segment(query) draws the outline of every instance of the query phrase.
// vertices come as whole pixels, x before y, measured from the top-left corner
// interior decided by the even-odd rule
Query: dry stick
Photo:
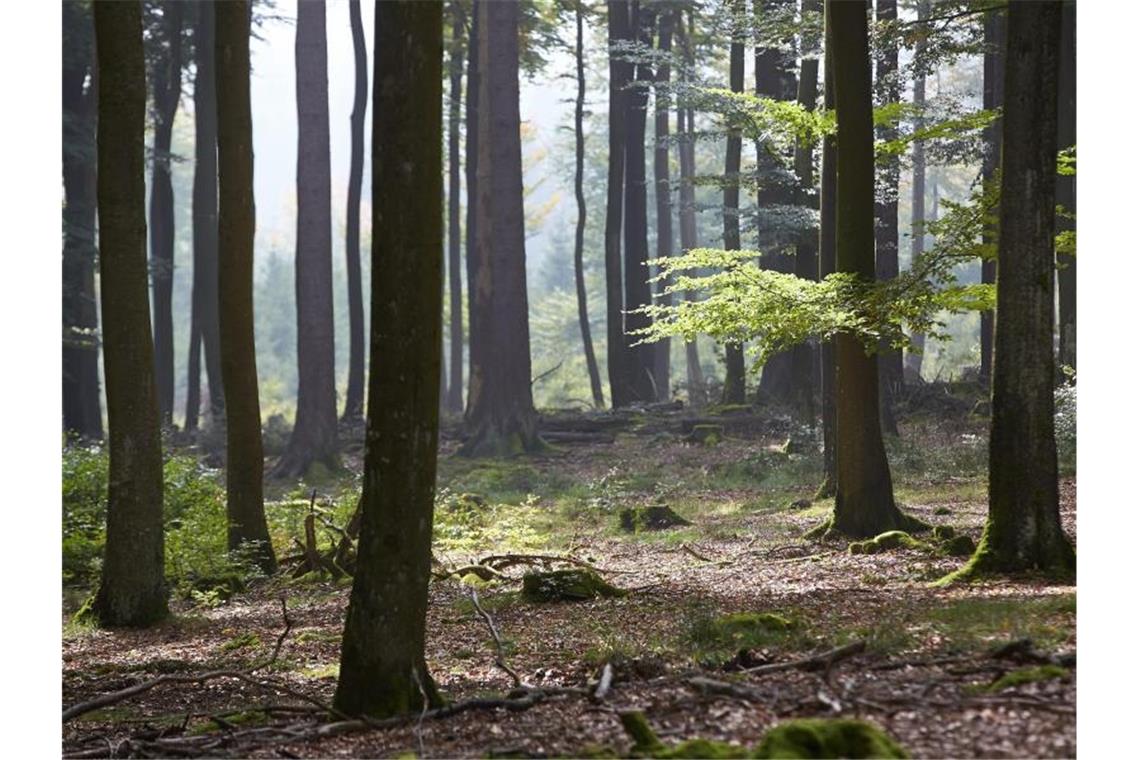
[[[681,550],[700,561],[710,563],[714,561],[708,557],[701,554],[694,549],[689,544],[685,543],[681,545]]]
[[[607,661],[604,666],[597,689],[593,695],[595,700],[600,701],[607,696],[612,684],[613,678],[613,670],[612,663]]]
[[[512,678],[515,687],[520,688],[524,686],[519,675],[510,666],[506,664],[504,654],[502,642],[499,634],[490,615],[480,605],[476,589],[473,586],[470,591],[472,601],[475,608],[485,621],[493,637],[497,652],[495,660],[496,664]]]

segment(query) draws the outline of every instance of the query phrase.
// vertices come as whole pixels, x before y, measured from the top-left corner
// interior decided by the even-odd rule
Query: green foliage
[[[994,682],[984,687],[984,691],[995,692],[1008,688],[1030,683],[1061,678],[1067,678],[1071,672],[1060,666],[1048,664],[1041,666],[1019,669],[1004,674]]]
[[[684,648],[692,653],[698,661],[712,665],[719,666],[726,659],[743,650],[761,649],[776,646],[784,646],[804,640],[804,632],[798,621],[780,614],[767,612],[742,612],[718,615],[706,605],[695,605],[684,610],[681,635]]]
[[[62,468],[63,511],[62,516],[63,544],[63,580],[65,585],[90,584],[98,575],[101,565],[105,529],[108,470],[108,460],[106,449],[97,445],[91,446],[75,444],[64,446]]]
[[[437,490],[435,516],[433,527],[433,545],[440,551],[464,551],[493,546],[499,551],[543,549],[549,545],[551,515],[538,507],[537,497],[531,496],[516,504],[488,500],[471,493],[455,493],[446,487]]]
[[[968,650],[985,648],[997,643],[1026,638],[1031,639],[1038,646],[1048,649],[1063,645],[1071,635],[1076,609],[1076,596],[1071,594],[1031,598],[1010,596],[983,598],[965,598],[930,608],[926,625],[934,631],[946,647],[952,650]]]

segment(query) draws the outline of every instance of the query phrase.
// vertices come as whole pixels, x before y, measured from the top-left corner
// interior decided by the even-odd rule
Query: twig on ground
[[[484,620],[493,638],[496,648],[496,664],[510,676],[516,688],[522,688],[523,684],[519,674],[506,663],[501,638],[492,618],[480,605],[476,589],[472,587],[470,591],[472,602],[476,610]]]
[[[612,685],[613,677],[613,668],[612,663],[607,661],[603,668],[596,691],[594,693],[593,698],[597,701],[604,700],[608,694]]]

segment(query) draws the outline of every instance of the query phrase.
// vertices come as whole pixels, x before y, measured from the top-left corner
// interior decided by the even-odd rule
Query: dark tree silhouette
[[[837,146],[835,133],[824,135],[821,154],[820,185],[820,217],[818,271],[820,281],[836,271],[836,238]],[[815,499],[833,498],[836,493],[836,360],[834,339],[820,341],[820,367],[821,409],[824,456],[824,480],[817,491]],[[830,111],[835,108],[834,50],[828,42],[824,54],[824,108]]]
[[[876,277],[880,280],[893,279],[899,275],[898,194],[900,163],[898,157],[892,156],[886,159],[878,175],[875,205],[875,239]],[[885,432],[898,436],[898,427],[893,411],[894,398],[901,389],[903,384],[902,351],[891,347],[886,340],[880,342],[878,349],[881,423]],[[900,88],[898,74],[898,43],[896,34],[885,34],[878,49],[875,64],[875,97],[879,106],[900,102]],[[876,20],[884,27],[897,19],[897,0],[876,0]],[[886,124],[877,129],[877,138],[883,141],[894,141],[898,135],[897,126]]]
[[[622,249],[623,205],[626,159],[625,153],[629,94],[626,89],[632,79],[633,65],[615,52],[615,46],[628,41],[631,35],[629,6],[626,0],[608,0],[609,88],[608,132],[609,136],[606,213],[604,235],[605,276],[607,303],[607,370],[610,387],[611,405],[615,408],[627,406],[632,399],[632,390],[629,386],[629,370],[632,360],[628,354],[624,323],[624,297],[622,283]]]
[[[63,130],[62,153],[64,196],[63,221],[63,282],[62,315],[64,331],[62,354],[63,427],[66,432],[92,440],[102,439],[103,431],[98,372],[98,314],[95,289],[96,148],[95,141],[98,73],[93,42],[94,37],[90,5],[66,2],[63,6],[62,87]]]
[[[1063,4],[1057,135],[1057,148],[1063,149],[1075,146],[1077,138],[1076,85],[1076,13],[1075,0]],[[1077,364],[1077,258],[1067,253],[1057,252],[1058,275],[1059,363],[1075,368]],[[1064,213],[1056,216],[1056,228],[1057,232],[1076,229],[1075,221],[1069,215],[1075,215],[1077,209],[1076,176],[1059,174],[1056,181],[1056,203],[1064,208]]]
[[[426,666],[424,654],[438,432],[438,390],[442,320],[443,176],[442,153],[442,5],[437,2],[376,3],[375,70],[373,89],[373,236],[371,364],[359,553],[343,638],[334,707],[347,714],[379,717],[421,710],[441,702]],[[498,27],[495,8],[513,9],[514,4],[481,3],[479,11],[493,17],[486,27],[493,34]]]
[[[925,239],[926,154],[924,140],[914,140],[912,152],[911,248],[912,265],[923,254]],[[904,356],[905,372],[920,381],[925,341],[925,334],[915,332],[910,335],[910,345]],[[913,84],[913,104],[918,111],[914,129],[921,129],[924,121],[922,112],[926,104],[926,75],[920,71],[915,76]],[[930,14],[929,0],[918,0],[917,11],[919,21],[926,19]],[[920,37],[915,46],[915,57],[920,60],[925,56],[927,47],[926,37]]]
[[[1057,140],[1058,88],[1061,64],[1062,2],[1011,3],[1008,10],[1002,162],[997,311],[989,463],[989,516],[976,552],[966,567],[947,580],[979,574],[1037,570],[1069,576],[1075,571],[1075,555],[1060,522],[1054,418],[1054,354],[1053,350],[1054,286],[1053,228]]]
[[[363,412],[365,372],[365,341],[360,244],[360,209],[364,151],[364,129],[368,95],[367,55],[359,0],[349,0],[350,23],[354,54],[355,81],[353,107],[350,119],[351,137],[351,151],[345,241],[346,268],[347,278],[349,318],[349,372],[343,416],[344,421],[356,421],[361,419]]]
[[[723,214],[724,234],[724,246],[726,250],[740,250],[739,197],[740,193],[739,182],[742,144],[739,128],[730,128],[727,140],[725,164],[724,210]],[[745,404],[745,368],[742,344],[736,343],[726,343],[724,347],[725,355],[725,375],[722,399],[723,404]],[[743,92],[744,70],[744,56],[743,33],[738,27],[742,22],[744,10],[743,0],[732,0],[728,7],[733,16],[732,23],[732,38],[730,50],[730,87],[733,92]]]
[[[1003,10],[994,10],[987,13],[984,29],[985,46],[983,80],[983,108],[990,110],[1000,107],[1004,101],[1004,64],[1005,18]],[[980,364],[979,381],[988,386],[992,378],[993,357],[994,313],[991,309],[981,312],[980,323]],[[1001,158],[1001,124],[998,118],[986,128],[985,137],[986,144],[982,167],[983,183],[990,183],[994,181]],[[984,259],[981,264],[981,283],[995,283],[997,263],[995,259]],[[997,243],[997,232],[993,225],[987,224],[983,230],[983,242],[993,244]]]
[[[295,52],[298,126],[296,276],[297,344],[298,385],[296,418],[289,444],[273,471],[275,477],[293,477],[303,475],[315,461],[333,469],[338,468],[333,299],[332,287],[331,188],[325,3],[321,0],[299,3]]]
[[[480,29],[479,0],[472,0],[471,6],[472,12],[467,45],[467,83],[465,99],[465,172],[466,192],[465,264],[468,299],[467,313],[468,357],[468,384],[474,371],[474,337],[476,333],[475,275],[476,269],[476,236],[478,220],[476,199],[478,184],[477,168],[478,156],[478,93],[481,79],[478,56]],[[469,412],[471,400],[468,392],[465,414]]]
[[[673,242],[671,188],[669,162],[669,116],[672,40],[676,17],[675,10],[663,9],[659,14],[658,49],[663,55],[655,76],[656,85],[654,97],[655,117],[654,183],[656,208],[656,258],[666,258],[672,256]],[[670,366],[671,362],[671,341],[666,338],[657,343],[655,349],[653,375],[658,401],[667,401],[671,396]],[[672,306],[672,296],[664,291],[669,283],[660,280],[655,298],[656,303],[667,306]]]
[[[449,54],[449,68],[450,90],[448,105],[448,226],[447,234],[449,303],[450,318],[449,333],[450,346],[449,359],[450,379],[447,386],[446,409],[457,414],[463,412],[463,337],[460,220],[460,134],[465,20],[460,1],[451,0],[451,42]]]
[[[527,297],[521,144],[519,129],[519,56],[518,31],[519,9],[515,3],[480,3],[478,126],[477,234],[474,298],[477,317],[471,335],[472,369],[469,388],[467,420],[470,436],[460,451],[469,456],[499,456],[534,450],[543,446],[537,432],[537,413],[533,407]]]
[[[253,256],[255,225],[249,47],[250,31],[250,2],[242,0],[215,3],[215,38],[218,180],[219,307],[221,368],[226,400],[226,482],[229,549],[246,551],[265,573],[275,572],[276,564],[265,517],[263,495],[263,455],[253,319]]]
[[[97,155],[100,287],[103,322],[103,351],[107,385],[109,476],[106,540],[100,584],[89,612],[102,626],[144,627],[166,616],[168,609],[164,569],[162,452],[148,298],[144,165],[144,128],[146,97],[141,10],[140,3],[94,3],[94,23],[100,82],[98,101]]]

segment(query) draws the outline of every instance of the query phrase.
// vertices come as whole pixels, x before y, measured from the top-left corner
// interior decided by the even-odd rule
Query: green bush
[[[1063,474],[1075,472],[1076,464],[1076,435],[1077,395],[1075,373],[1067,372],[1070,382],[1064,382],[1055,389],[1055,434],[1059,468]]]
[[[62,482],[63,582],[68,585],[87,583],[98,576],[101,566],[106,516],[106,503],[108,483],[108,458],[104,447],[72,444],[65,445],[63,453]]]

